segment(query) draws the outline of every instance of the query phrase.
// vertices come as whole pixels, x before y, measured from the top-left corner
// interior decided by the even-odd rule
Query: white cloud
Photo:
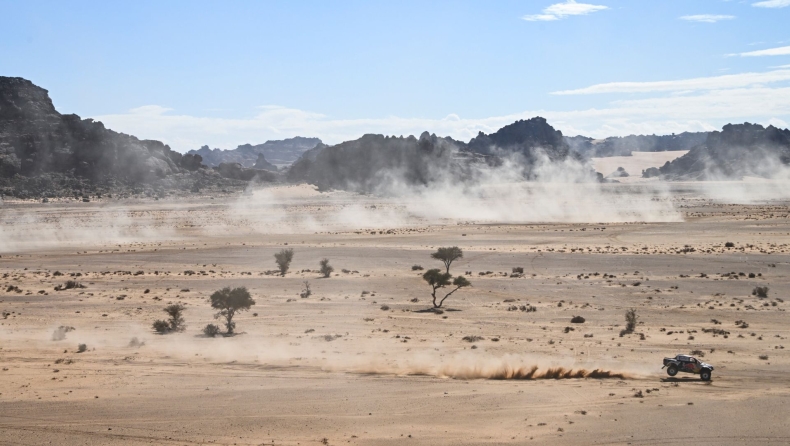
[[[763,1],[760,1],[752,4],[752,6],[766,8],[782,8],[790,6],[790,0],[767,0]]]
[[[790,87],[768,87],[763,84],[745,87],[699,90],[695,93],[679,95],[663,93],[655,97],[605,102],[598,107],[573,110],[554,110],[536,109],[508,115],[475,118],[461,117],[455,114],[440,118],[382,117],[378,118],[336,119],[323,114],[282,107],[263,107],[252,117],[237,119],[212,118],[170,113],[139,113],[139,109],[162,110],[166,108],[157,106],[142,107],[126,113],[93,117],[112,129],[137,136],[142,139],[156,139],[166,143],[176,150],[184,152],[206,144],[213,148],[231,149],[243,143],[260,143],[272,139],[281,139],[296,136],[315,136],[330,144],[358,138],[365,133],[377,133],[389,135],[417,135],[426,130],[441,136],[451,136],[457,139],[467,141],[481,131],[489,133],[520,119],[542,116],[566,135],[580,134],[595,137],[618,136],[630,134],[662,134],[714,130],[729,122],[752,122],[779,125],[790,121]]]
[[[730,20],[735,19],[735,16],[729,15],[700,14],[702,15],[688,15],[679,17],[682,20],[709,23],[714,23],[723,20]]]
[[[767,49],[748,52],[739,53],[735,54],[729,54],[728,56],[754,57],[767,56],[773,56],[790,55],[790,46],[786,46],[784,47],[780,47]]]
[[[578,3],[574,0],[568,0],[565,2],[551,5],[542,10],[542,14],[526,15],[521,18],[527,21],[553,21],[563,19],[571,16],[584,15],[608,9],[607,6],[582,3]]]
[[[551,93],[558,95],[579,95],[609,93],[635,93],[710,90],[745,87],[756,85],[786,81],[790,80],[790,70],[782,69],[760,73],[746,73],[667,81],[641,82],[617,82],[598,84],[579,89],[559,91]]]

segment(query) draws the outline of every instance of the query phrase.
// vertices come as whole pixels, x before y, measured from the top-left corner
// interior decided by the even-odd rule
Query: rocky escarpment
[[[192,150],[186,153],[201,156],[205,165],[212,167],[218,166],[223,163],[238,163],[246,168],[252,168],[256,163],[259,155],[263,155],[268,162],[276,166],[286,166],[292,164],[306,151],[322,145],[321,139],[316,138],[296,137],[282,140],[271,140],[262,144],[254,145],[249,144],[239,145],[236,149],[230,150],[211,149],[206,145],[197,150]]]
[[[145,140],[106,129],[102,123],[71,114],[63,115],[56,111],[47,91],[22,78],[0,77],[0,176],[8,178],[18,174],[29,177],[47,173],[71,174],[93,180],[100,180],[108,177],[130,182],[146,182],[181,172],[197,170],[201,164],[201,157],[192,155],[184,156],[158,141]]]
[[[720,132],[711,132],[704,143],[693,148],[685,155],[672,161],[657,169],[646,170],[643,176],[657,176],[672,180],[700,180],[739,179],[745,176],[756,176],[770,178],[779,176],[787,178],[790,161],[790,130],[770,126],[766,128],[757,124],[726,124]]]
[[[632,152],[647,152],[680,151],[689,150],[694,147],[705,142],[708,132],[685,132],[680,134],[662,135],[631,135],[623,137],[610,137],[598,140],[583,136],[565,137],[572,150],[588,158],[595,157],[631,156]]]
[[[121,195],[165,196],[172,191],[196,192],[227,189],[246,185],[237,176],[249,177],[249,172],[241,175],[234,169],[229,170],[232,176],[224,177],[217,171],[205,167],[199,154],[182,155],[161,142],[152,140],[141,140],[133,136],[109,130],[101,123],[72,114],[61,114],[55,108],[46,90],[25,79],[16,77],[0,77],[0,194],[29,198],[65,196],[89,197],[110,193]],[[269,175],[260,175],[264,181],[277,180]]]

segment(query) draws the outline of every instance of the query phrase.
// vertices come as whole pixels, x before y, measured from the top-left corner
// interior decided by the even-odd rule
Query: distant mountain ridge
[[[552,128],[542,116],[527,120],[518,121],[490,134],[480,133],[467,144],[448,137],[443,138],[425,132],[419,137],[399,137],[368,134],[358,139],[308,151],[291,167],[287,175],[288,181],[312,183],[322,189],[344,189],[365,192],[375,191],[381,184],[398,185],[427,185],[433,182],[443,180],[465,181],[475,176],[474,164],[500,165],[505,157],[516,156],[524,171],[524,177],[529,178],[533,167],[539,162],[539,158],[544,156],[550,161],[561,161],[578,155],[572,153],[561,132]]]
[[[657,176],[672,180],[720,180],[739,179],[745,176],[753,176],[769,178],[778,176],[787,177],[790,172],[790,130],[777,128],[773,126],[764,127],[758,124],[747,123],[741,124],[729,124],[724,126],[720,132],[710,132],[704,143],[692,148],[687,154],[672,161],[657,169],[653,168],[645,170],[644,177]]]
[[[689,150],[694,147],[705,142],[709,132],[684,132],[679,134],[663,135],[631,135],[623,137],[610,137],[600,140],[583,136],[565,137],[572,150],[588,158],[597,157],[631,156],[632,152],[647,152],[680,151]]]
[[[240,145],[235,149],[230,150],[212,149],[205,145],[197,150],[190,150],[187,154],[196,154],[201,156],[204,164],[211,167],[224,163],[238,163],[247,168],[253,167],[258,160],[258,155],[262,154],[267,162],[279,166],[286,166],[292,164],[305,152],[323,144],[319,138],[298,137],[281,140],[272,140],[256,145],[246,144]]]

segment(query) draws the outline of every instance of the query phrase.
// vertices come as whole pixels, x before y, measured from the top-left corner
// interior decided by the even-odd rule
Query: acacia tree
[[[288,249],[283,249],[274,255],[276,262],[281,273],[281,276],[285,276],[288,270],[294,255],[294,250],[290,248]]]
[[[463,253],[461,249],[456,246],[451,247],[446,247],[440,248],[435,252],[431,254],[431,257],[435,259],[443,262],[446,268],[446,273],[449,274],[449,270],[452,263],[456,260],[463,258]]]
[[[228,334],[232,334],[236,324],[232,320],[236,312],[249,310],[255,303],[246,287],[242,287],[234,288],[226,287],[215,292],[210,296],[211,306],[219,311],[214,318],[225,318],[225,323]]]
[[[423,279],[432,287],[432,301],[434,308],[440,308],[445,300],[452,294],[461,288],[471,286],[471,284],[464,276],[458,276],[453,279],[449,273],[441,272],[440,269],[431,269],[424,274]],[[437,302],[437,290],[453,285],[455,287]]]

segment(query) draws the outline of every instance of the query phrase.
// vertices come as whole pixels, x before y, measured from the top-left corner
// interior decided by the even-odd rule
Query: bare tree
[[[324,258],[320,262],[320,271],[324,278],[329,278],[334,269],[333,267],[329,265],[329,259]]]
[[[232,334],[236,324],[232,320],[236,312],[249,310],[255,303],[246,287],[242,287],[234,288],[226,287],[213,293],[210,298],[212,308],[220,310],[215,316],[217,318],[225,318],[225,323],[228,334]]]
[[[439,260],[443,262],[446,268],[446,273],[449,274],[449,270],[452,263],[456,260],[463,258],[463,253],[461,249],[456,246],[451,247],[446,247],[440,248],[435,252],[431,254],[432,258]]]
[[[471,284],[464,276],[459,276],[454,279],[452,277],[449,273],[443,273],[438,269],[432,269],[423,274],[423,279],[432,287],[432,301],[434,308],[440,308],[448,297],[460,288],[471,286]],[[453,285],[455,287],[437,302],[437,290]]]
[[[282,276],[285,276],[289,268],[294,255],[293,249],[283,249],[274,255],[277,264]]]

